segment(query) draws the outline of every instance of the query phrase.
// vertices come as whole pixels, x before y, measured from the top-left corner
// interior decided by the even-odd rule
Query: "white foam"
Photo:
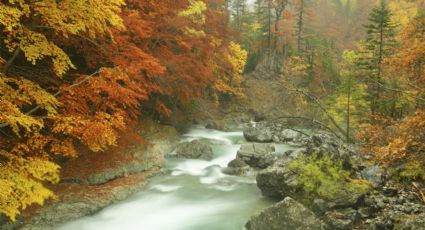
[[[164,185],[158,184],[160,185],[155,185],[151,187],[151,189],[155,189],[162,192],[171,192],[176,191],[181,188],[182,188],[182,186],[176,185]]]
[[[170,159],[166,166],[171,175],[161,175],[153,179],[146,190],[126,200],[106,208],[99,213],[89,217],[82,218],[59,227],[60,230],[90,230],[94,229],[111,230],[193,230],[202,229],[209,230],[224,229],[235,230],[242,229],[249,216],[256,211],[252,208],[260,203],[260,193],[256,187],[249,184],[255,184],[255,178],[224,175],[220,169],[227,166],[228,162],[235,158],[240,145],[235,145],[233,141],[242,138],[242,132],[224,132],[200,128],[195,128],[186,133],[183,141],[206,138],[219,141],[213,145],[214,159],[210,160],[182,159]]]

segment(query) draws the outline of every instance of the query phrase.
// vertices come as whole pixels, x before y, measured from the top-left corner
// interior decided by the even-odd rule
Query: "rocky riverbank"
[[[425,229],[425,207],[414,187],[400,184],[389,171],[376,165],[371,165],[363,155],[358,153],[356,146],[348,145],[333,135],[323,131],[305,132],[289,128],[284,122],[263,122],[250,125],[244,131],[244,137],[252,143],[242,145],[235,159],[229,163],[228,167],[225,171],[232,174],[256,174],[257,185],[265,196],[281,201],[251,218],[246,225],[247,230],[327,229]],[[277,142],[291,144],[295,148],[282,154],[276,153],[274,146]]]
[[[170,126],[159,125],[153,122],[144,122],[140,131],[146,139],[144,144],[125,149],[115,149],[99,154],[82,154],[78,160],[68,160],[62,167],[62,174],[63,176],[61,184],[49,186],[57,195],[57,199],[48,201],[44,206],[33,206],[24,211],[15,223],[7,221],[5,217],[0,217],[0,230],[25,229],[53,229],[57,226],[65,222],[96,213],[103,208],[116,202],[123,200],[129,196],[143,189],[149,178],[159,173],[164,163],[164,155],[168,153],[174,149],[180,139],[180,135],[175,129]]]

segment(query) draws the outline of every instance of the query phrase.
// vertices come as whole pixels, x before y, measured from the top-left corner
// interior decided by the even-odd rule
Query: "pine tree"
[[[369,15],[369,23],[365,27],[367,35],[366,40],[363,47],[362,56],[357,63],[365,72],[367,76],[368,86],[370,96],[372,113],[378,113],[382,88],[385,84],[382,79],[382,64],[384,59],[391,56],[393,53],[394,48],[396,44],[395,35],[395,31],[396,25],[391,20],[392,14],[384,0],[382,0],[379,6],[374,7]]]

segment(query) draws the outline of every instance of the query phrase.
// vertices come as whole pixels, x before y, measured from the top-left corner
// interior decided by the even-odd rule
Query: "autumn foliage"
[[[74,158],[78,156],[81,149],[93,152],[101,152],[117,144],[122,133],[136,131],[127,125],[141,118],[141,114],[159,114],[163,117],[173,116],[172,111],[185,108],[194,97],[202,96],[212,98],[218,95],[241,95],[242,72],[247,54],[239,45],[228,40],[230,32],[226,23],[228,15],[223,0],[172,0],[156,1],[150,0],[106,1],[100,0],[78,1],[48,1],[5,0],[0,3],[0,28],[2,32],[0,44],[0,150],[0,212],[14,220],[21,211],[33,203],[43,204],[46,199],[55,197],[53,193],[45,187],[45,183],[59,183],[61,163],[54,160],[55,155]]]
[[[424,65],[425,51],[423,47],[425,46],[424,30],[425,26],[425,18],[423,14],[418,14],[403,30],[400,35],[401,43],[399,47],[395,50],[396,54],[393,57],[386,59],[383,65],[386,69],[387,78],[391,80],[395,79],[400,82],[401,88],[395,93],[406,98],[404,103],[409,103],[411,107],[399,107],[406,115],[401,118],[379,115],[373,118],[373,122],[363,125],[357,135],[365,144],[363,149],[367,153],[372,153],[376,160],[384,165],[396,167],[400,168],[399,174],[404,177],[410,180],[415,179],[420,179],[425,180],[425,159],[423,155],[425,147],[425,125],[424,94],[425,78]]]
[[[244,0],[235,0],[233,6],[234,26],[244,34],[241,40],[244,48],[249,50],[247,70],[258,76],[269,74],[279,79],[282,87],[288,92],[284,99],[286,107],[295,107],[296,111],[291,116],[307,117],[314,121],[320,121],[319,127],[325,127],[344,140],[361,144],[365,153],[370,155],[374,164],[386,166],[397,171],[395,174],[408,179],[425,179],[424,136],[423,126],[425,103],[425,16],[423,0],[358,0],[354,1],[340,0],[256,0],[252,10],[246,10]]]

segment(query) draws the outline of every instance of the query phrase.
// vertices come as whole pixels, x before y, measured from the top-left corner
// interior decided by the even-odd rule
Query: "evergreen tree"
[[[358,65],[365,71],[367,79],[370,101],[371,99],[371,107],[372,113],[380,112],[379,109],[382,90],[385,83],[382,78],[382,66],[383,60],[391,55],[396,44],[395,35],[395,31],[396,25],[391,20],[392,15],[385,1],[386,0],[382,0],[379,6],[374,7],[369,15],[369,23],[365,27],[367,36],[363,48],[361,58],[359,58]]]

